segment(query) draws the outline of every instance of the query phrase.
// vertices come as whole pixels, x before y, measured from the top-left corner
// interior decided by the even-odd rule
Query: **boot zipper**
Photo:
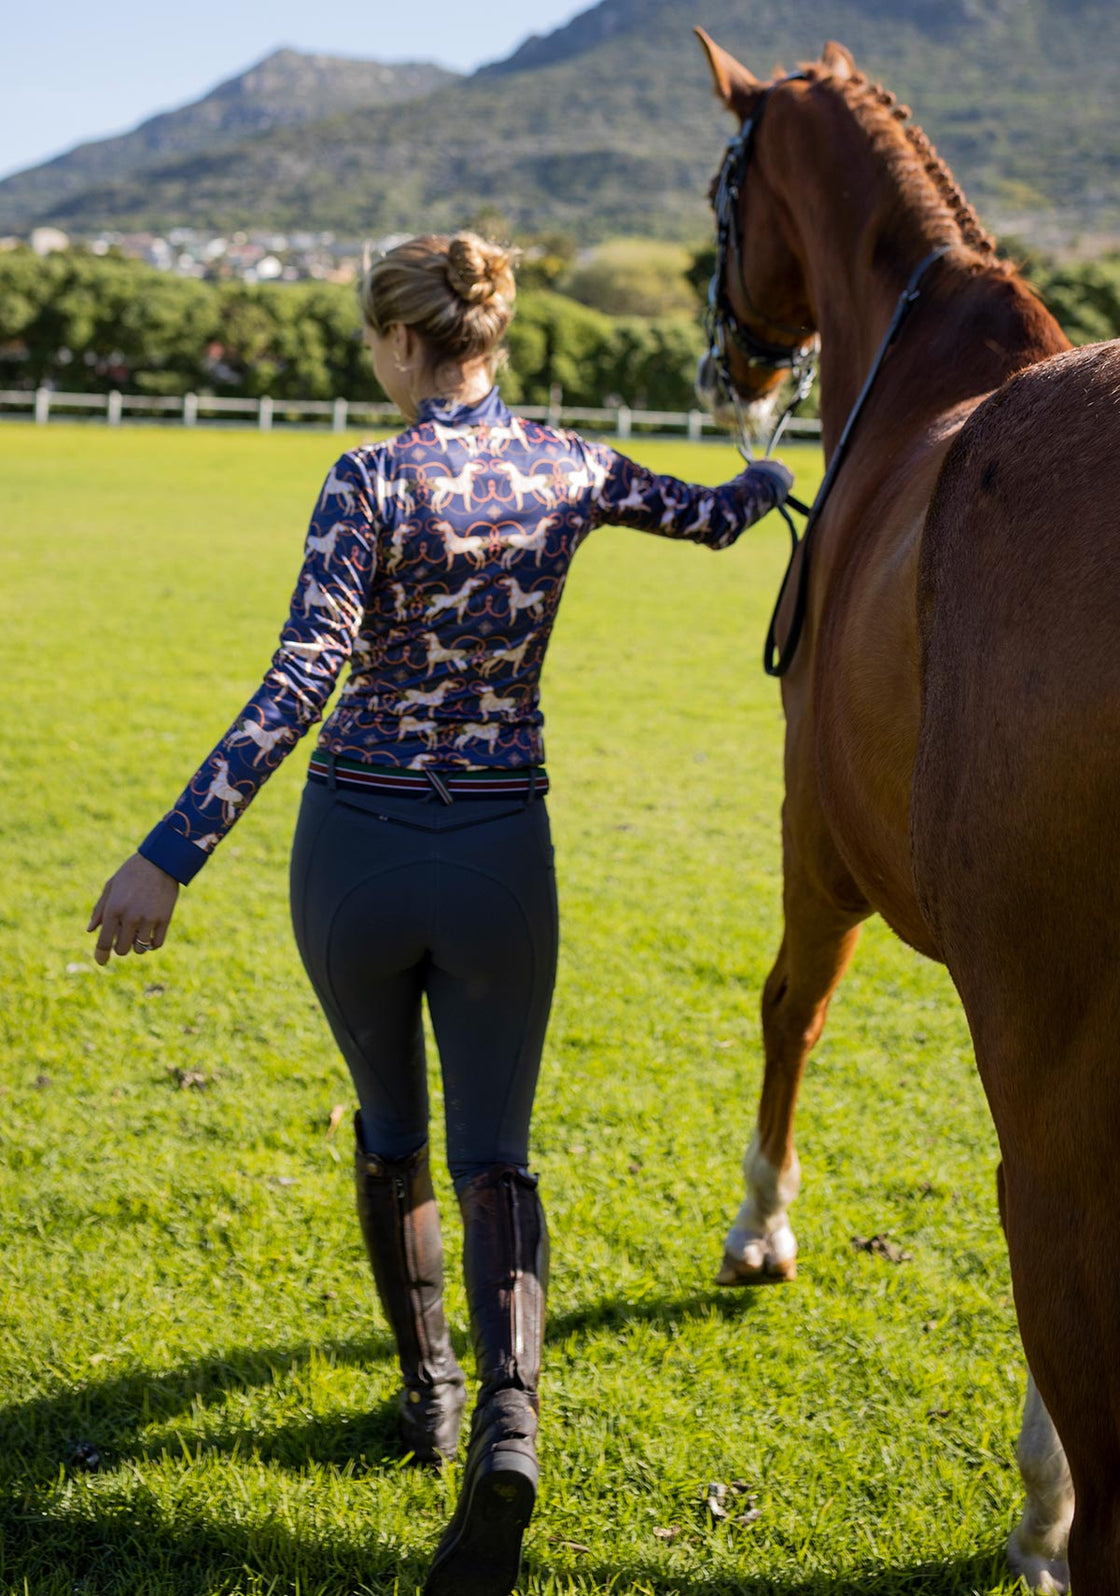
[[[507,1173],[504,1178],[508,1206],[511,1241],[511,1258],[509,1279],[510,1299],[510,1334],[513,1372],[520,1379],[519,1361],[523,1348],[523,1334],[518,1287],[521,1257],[521,1235],[514,1189],[514,1177]]]
[[[406,1288],[412,1307],[412,1317],[420,1363],[425,1373],[430,1371],[430,1348],[427,1339],[422,1300],[415,1278],[414,1262],[409,1247],[408,1212],[406,1206],[407,1187],[403,1175],[394,1175],[394,1184],[398,1207],[399,1232],[405,1271]]]

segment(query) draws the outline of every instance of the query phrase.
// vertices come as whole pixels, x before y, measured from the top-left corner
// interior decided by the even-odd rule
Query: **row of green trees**
[[[382,399],[362,343],[357,298],[351,286],[315,282],[253,285],[181,279],[129,259],[70,250],[39,258],[26,248],[0,253],[0,387],[36,387],[47,383],[65,391],[126,391],[170,395],[191,392],[296,398]],[[509,338],[510,361],[502,385],[512,402],[547,403],[550,387],[559,383],[568,404],[598,405],[612,395],[646,408],[687,409],[701,334],[695,316],[611,317],[544,287],[523,290]]]
[[[171,395],[189,392],[284,397],[382,399],[361,341],[358,304],[352,287],[326,283],[269,284],[217,283],[178,278],[126,258],[69,250],[41,258],[20,247],[0,254],[0,386],[30,388],[45,384],[67,391],[124,391]],[[557,291],[527,272],[509,337],[509,364],[501,383],[511,403],[545,403],[558,384],[567,404],[593,406],[619,400],[641,408],[685,410],[694,403],[692,382],[702,341],[699,313],[712,251],[697,251],[689,278],[698,292],[694,312],[652,316],[612,316]],[[1064,266],[1026,254],[1022,267],[1076,343],[1120,336],[1120,255]]]

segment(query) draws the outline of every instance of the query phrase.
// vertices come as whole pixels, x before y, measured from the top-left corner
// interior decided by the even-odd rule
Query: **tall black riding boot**
[[[399,1419],[402,1448],[413,1453],[417,1462],[430,1463],[455,1455],[465,1398],[464,1377],[451,1346],[443,1310],[443,1262],[439,1215],[431,1183],[427,1145],[405,1160],[387,1161],[364,1151],[360,1116],[356,1116],[355,1176],[358,1216],[380,1299],[396,1341],[403,1380]]]
[[[464,1225],[464,1271],[480,1386],[457,1508],[438,1546],[425,1586],[425,1596],[508,1596],[516,1582],[520,1565],[522,1536],[532,1514],[539,1482],[535,1447],[539,1409],[538,1391],[548,1271],[548,1235],[535,1178],[510,1165],[497,1165],[472,1180],[459,1195]]]

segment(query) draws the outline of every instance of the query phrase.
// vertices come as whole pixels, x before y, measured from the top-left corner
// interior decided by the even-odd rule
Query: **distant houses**
[[[319,281],[347,284],[357,279],[364,256],[392,247],[403,235],[367,240],[340,239],[332,232],[295,232],[287,234],[263,230],[218,234],[187,227],[171,228],[165,235],[148,232],[125,233],[107,230],[85,238],[74,238],[56,227],[38,226],[25,236],[0,237],[0,251],[28,245],[40,257],[72,247],[84,247],[95,255],[119,254],[178,276],[212,281],[237,280],[249,283]]]

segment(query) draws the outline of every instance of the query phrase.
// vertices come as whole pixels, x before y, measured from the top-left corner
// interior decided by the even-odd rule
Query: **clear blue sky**
[[[362,0],[191,0],[191,4],[154,4],[143,0],[23,0],[6,8],[3,31],[7,65],[0,103],[0,177],[88,140],[128,129],[148,115],[187,102],[284,44],[307,51],[385,60],[427,60],[464,71],[507,54],[530,33],[546,33],[588,7],[594,0],[490,0],[476,6],[461,0]]]

